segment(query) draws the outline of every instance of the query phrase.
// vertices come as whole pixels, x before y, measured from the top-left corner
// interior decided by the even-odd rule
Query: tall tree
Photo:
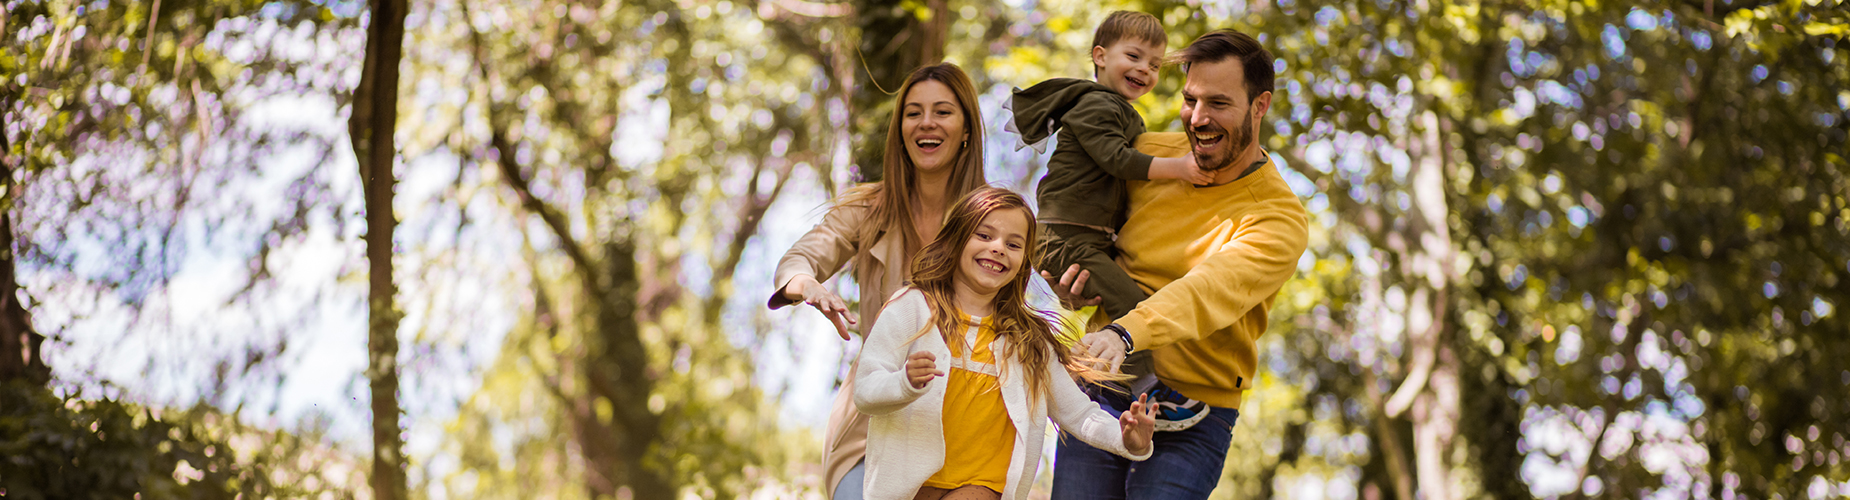
[[[567,0],[539,4],[508,2],[434,3],[429,18],[454,20],[411,36],[452,39],[469,61],[467,74],[451,75],[437,53],[419,78],[455,78],[475,91],[455,112],[485,126],[478,136],[464,127],[447,146],[468,151],[458,178],[473,178],[504,200],[530,253],[506,268],[529,285],[514,299],[533,305],[505,341],[502,356],[458,421],[469,432],[514,432],[518,459],[505,465],[494,451],[460,442],[472,475],[559,484],[552,490],[490,488],[484,495],[533,494],[564,497],[666,498],[682,494],[728,497],[759,488],[764,475],[784,476],[778,462],[805,449],[791,450],[754,379],[750,353],[730,339],[725,324],[740,295],[731,293],[734,269],[752,266],[748,251],[765,213],[798,170],[830,176],[845,118],[830,118],[845,107],[842,79],[843,8],[837,5],[777,2],[688,6],[656,1],[590,7]],[[537,463],[558,464],[536,472],[527,469]],[[509,25],[468,21],[505,18]]]
[[[197,246],[211,246],[249,256],[249,272],[222,307],[231,310],[277,298],[273,251],[300,242],[310,218],[330,215],[337,224],[343,219],[320,162],[294,175],[264,169],[280,151],[299,148],[326,156],[335,139],[300,123],[246,119],[245,110],[280,96],[297,97],[315,83],[339,81],[335,58],[304,57],[296,48],[337,41],[354,23],[353,17],[314,3],[215,0],[199,2],[10,2],[0,14],[0,72],[0,160],[8,250],[4,254],[12,272],[0,349],[41,378],[46,365],[83,367],[89,360],[47,360],[43,354],[71,344],[70,332],[95,332],[105,344],[159,334],[145,370],[198,374],[207,398],[240,397],[231,385],[273,387],[285,374],[275,367],[292,335],[314,315],[249,306],[236,352],[214,351],[212,358],[161,355],[188,339],[172,334],[200,332],[221,343],[211,326],[171,321],[172,303],[198,299],[167,294],[172,279]],[[287,190],[241,197],[243,185],[280,173]],[[105,384],[74,372],[60,381],[76,385]],[[132,329],[108,324],[121,318],[125,314]],[[334,89],[330,97],[344,100],[344,89]]]
[[[395,303],[396,287],[393,274],[393,234],[397,223],[393,210],[394,175],[397,93],[407,7],[405,0],[371,0],[371,15],[360,83],[354,92],[348,128],[362,180],[367,228],[365,234],[367,260],[369,264],[368,337],[369,362],[367,372],[371,393],[373,447],[371,485],[376,498],[391,500],[406,499],[406,476],[400,422],[398,352],[397,332],[402,315]]]
[[[854,82],[849,115],[853,121],[854,164],[860,181],[878,181],[882,175],[886,127],[892,110],[893,94],[915,68],[943,61],[946,51],[946,41],[953,16],[947,0],[906,1],[892,0],[856,0],[854,22],[858,31],[857,64],[863,65],[865,72],[856,72],[856,77],[866,75],[866,82]]]
[[[42,350],[45,336],[33,329],[29,315],[20,300],[21,295],[17,278],[16,249],[12,206],[17,203],[20,190],[13,179],[17,168],[17,157],[11,153],[6,134],[0,132],[0,384],[20,380],[40,385],[49,381],[50,371],[43,361]]]

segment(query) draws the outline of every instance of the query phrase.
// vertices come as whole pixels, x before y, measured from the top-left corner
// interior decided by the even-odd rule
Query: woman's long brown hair
[[[955,199],[987,183],[983,166],[984,128],[974,85],[964,71],[951,62],[920,67],[911,74],[897,92],[884,144],[883,175],[881,182],[866,184],[847,191],[836,201],[836,206],[859,205],[871,209],[867,221],[855,235],[858,248],[856,259],[856,270],[866,269],[872,258],[870,251],[882,232],[897,232],[905,252],[909,255],[925,244],[913,226],[913,208],[918,200],[920,189],[916,165],[907,153],[902,130],[904,101],[917,83],[936,80],[951,89],[964,116],[964,126],[969,138],[952,162],[949,183],[945,194],[948,199]],[[862,297],[861,300],[885,300],[887,297]],[[921,207],[928,211],[937,207]],[[906,265],[901,261],[890,265]]]
[[[1064,324],[1054,314],[1029,307],[1027,300],[1028,284],[1033,274],[1031,263],[1038,261],[1037,224],[1033,213],[1019,194],[1003,188],[984,187],[973,191],[956,202],[947,212],[937,238],[923,249],[912,263],[911,286],[923,292],[932,312],[932,323],[907,342],[917,341],[935,326],[948,345],[957,347],[954,351],[966,352],[962,333],[971,325],[956,303],[953,283],[963,250],[982,221],[992,214],[1018,210],[1028,221],[1022,260],[1013,277],[996,294],[990,323],[998,338],[1004,339],[1004,351],[995,353],[998,360],[1014,357],[1022,364],[1031,407],[1052,396],[1050,383],[1067,382],[1047,380],[1049,363],[1059,362],[1084,382],[1122,379],[1092,370],[1080,364],[1082,359],[1058,338],[1053,325]],[[998,362],[1003,370],[1008,365]]]

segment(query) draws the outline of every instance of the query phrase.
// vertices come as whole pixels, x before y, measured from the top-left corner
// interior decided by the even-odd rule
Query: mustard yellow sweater
[[[1213,406],[1239,408],[1243,392],[1251,385],[1256,367],[1256,339],[1267,330],[1268,313],[1280,288],[1293,274],[1308,242],[1307,212],[1269,159],[1266,165],[1246,177],[1224,185],[1200,188],[1178,180],[1130,181],[1129,218],[1116,242],[1122,253],[1117,261],[1151,296],[1117,322],[1129,332],[1137,350],[1152,350],[1158,378],[1173,389]],[[1188,141],[1183,133],[1148,133],[1138,136],[1136,148],[1157,157],[1176,157],[1189,152]]]

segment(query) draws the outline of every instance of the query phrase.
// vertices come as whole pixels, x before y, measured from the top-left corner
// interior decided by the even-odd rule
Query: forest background
[[[0,496],[12,498],[233,497],[490,498],[820,498],[820,434],[828,402],[853,353],[812,309],[765,310],[774,261],[875,159],[894,90],[912,67],[944,59],[963,66],[981,91],[989,180],[1030,193],[1046,159],[1014,148],[1000,105],[1010,89],[1053,77],[1087,77],[1090,31],[1110,9],[1149,11],[1168,24],[1171,51],[1216,27],[1254,32],[1277,55],[1278,91],[1260,138],[1313,217],[1310,249],[1280,296],[1216,498],[1842,498],[1850,495],[1850,324],[1839,310],[1850,298],[1850,164],[1850,12],[1842,0],[1464,1],[686,0],[306,0],[3,0],[0,36],[0,432]],[[1169,68],[1154,92],[1135,103],[1153,130],[1179,130],[1181,73]]]

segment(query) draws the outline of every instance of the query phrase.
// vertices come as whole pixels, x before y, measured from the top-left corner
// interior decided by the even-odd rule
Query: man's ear
[[[1271,91],[1264,92],[1254,100],[1251,106],[1253,117],[1258,118],[1265,116],[1269,111],[1273,95]]]

